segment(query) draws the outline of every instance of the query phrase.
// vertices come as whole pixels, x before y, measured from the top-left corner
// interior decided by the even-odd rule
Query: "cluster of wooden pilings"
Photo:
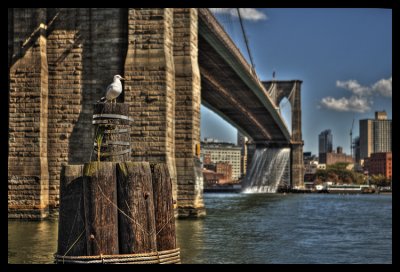
[[[81,165],[65,165],[62,170],[60,184],[60,208],[59,219],[58,248],[55,258],[55,263],[180,263],[180,252],[176,247],[175,224],[172,194],[172,184],[166,163],[133,162],[129,160],[130,146],[125,144],[129,141],[129,118],[127,114],[127,104],[95,104],[94,119],[95,129],[94,160]]]

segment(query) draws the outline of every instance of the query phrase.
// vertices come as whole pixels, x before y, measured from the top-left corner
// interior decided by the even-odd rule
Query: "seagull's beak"
[[[125,79],[121,77],[120,80],[125,80]]]

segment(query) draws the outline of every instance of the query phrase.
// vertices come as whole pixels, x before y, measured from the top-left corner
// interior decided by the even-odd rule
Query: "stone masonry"
[[[303,147],[304,143],[302,139],[301,118],[301,85],[302,81],[298,80],[280,81],[274,80],[272,81],[264,81],[263,83],[268,91],[272,100],[277,108],[283,98],[287,98],[291,105],[292,113],[291,119],[292,123],[292,132],[290,145],[291,151],[290,159],[291,171],[291,186],[297,188],[304,188],[304,174],[303,151]]]
[[[11,213],[10,217],[44,218],[48,215],[49,191],[48,141],[48,64],[46,50],[47,43],[45,35],[45,27],[46,9],[29,10],[21,8],[18,12],[12,11],[13,24],[12,46],[9,46],[9,57],[13,51],[13,56],[10,61],[9,78],[9,125],[9,152],[8,197],[9,209],[18,211],[18,213]]]
[[[125,86],[126,94],[125,101],[130,107],[131,117],[135,120],[131,128],[132,150],[132,159],[140,161],[160,162],[166,162],[172,179],[174,197],[176,201],[176,194],[177,184],[174,147],[175,124],[174,120],[175,112],[175,71],[173,57],[173,9],[129,9],[128,20],[128,49],[125,61]]]
[[[174,9],[174,51],[176,104],[175,109],[175,154],[178,183],[178,215],[184,217],[197,217],[205,215],[204,205],[202,196],[203,192],[203,175],[197,173],[195,151],[196,145],[200,145],[200,111],[201,99],[200,72],[198,62],[198,15],[196,9]]]
[[[8,10],[8,46],[10,114],[8,169],[8,206],[10,218],[45,218],[49,211],[56,211],[59,204],[59,183],[62,164],[78,164],[89,161],[93,145],[93,127],[92,123],[93,105],[102,95],[116,73],[126,78],[123,94],[117,99],[130,105],[130,115],[134,120],[131,131],[132,160],[147,160],[153,162],[167,162],[174,186],[174,195],[178,212],[183,216],[199,216],[205,213],[202,198],[202,181],[195,168],[195,146],[200,140],[200,84],[197,57],[197,10],[193,9],[73,8],[17,8]]]

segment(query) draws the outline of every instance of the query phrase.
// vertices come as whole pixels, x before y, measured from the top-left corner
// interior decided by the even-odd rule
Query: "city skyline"
[[[345,153],[350,154],[350,145],[349,134],[354,118],[353,139],[359,136],[359,120],[374,118],[374,112],[386,110],[388,119],[392,119],[392,22],[392,9],[368,9],[362,8],[352,9],[348,8],[344,9],[277,9],[241,9],[241,14],[248,37],[250,50],[255,64],[255,69],[260,80],[271,80],[274,72],[276,80],[302,79],[302,122],[304,145],[304,151],[310,151],[314,154],[318,154],[318,135],[322,130],[331,129],[333,137],[333,147],[342,146]],[[210,110],[202,106],[201,113],[201,138],[212,137],[224,141],[236,143],[236,129],[231,126]],[[212,9],[217,18],[250,64],[250,62],[238,20],[236,9]],[[282,114],[284,119],[290,122],[290,104],[283,100]]]

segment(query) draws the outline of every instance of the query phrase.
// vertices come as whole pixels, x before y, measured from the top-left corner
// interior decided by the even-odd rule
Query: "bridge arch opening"
[[[279,103],[279,111],[282,117],[285,122],[287,128],[290,133],[292,133],[292,106],[290,102],[287,97],[283,97]]]
[[[200,135],[202,142],[205,138],[218,140],[222,142],[226,142],[230,143],[237,144],[237,129],[233,126],[226,120],[217,113],[202,103],[201,108],[201,122]]]

